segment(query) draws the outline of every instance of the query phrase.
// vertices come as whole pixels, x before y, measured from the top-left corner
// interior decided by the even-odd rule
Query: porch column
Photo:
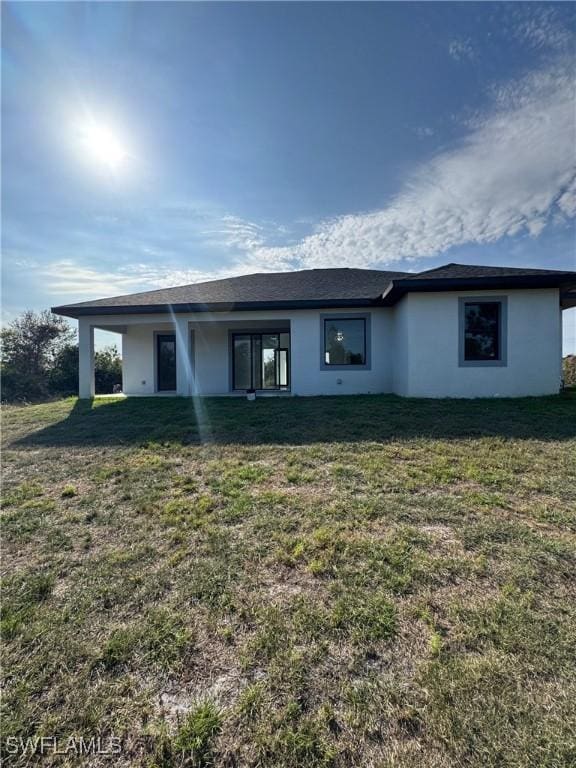
[[[189,323],[188,319],[175,316],[175,323],[176,349],[176,362],[177,394],[180,396],[187,396],[191,394],[192,376],[192,365],[190,353],[191,349]]]
[[[79,318],[78,324],[79,344],[79,397],[88,399],[94,397],[95,393],[94,364],[94,327],[84,318]]]

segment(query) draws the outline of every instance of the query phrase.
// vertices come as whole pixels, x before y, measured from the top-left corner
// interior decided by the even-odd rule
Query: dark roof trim
[[[374,306],[382,305],[379,297],[375,299],[315,300],[287,301],[212,303],[208,304],[192,303],[148,305],[90,306],[62,306],[52,307],[51,311],[56,314],[73,318],[85,316],[136,314],[158,314],[206,312],[277,310],[328,308],[350,308]]]
[[[576,307],[576,290],[567,290],[561,292],[560,301],[562,309],[566,309]]]
[[[559,287],[563,286],[570,287],[575,285],[574,272],[559,272],[555,274],[475,277],[467,278],[454,278],[406,279],[393,280],[382,296],[383,303],[388,306],[393,305],[408,292],[431,292],[465,290],[514,289],[529,289]]]

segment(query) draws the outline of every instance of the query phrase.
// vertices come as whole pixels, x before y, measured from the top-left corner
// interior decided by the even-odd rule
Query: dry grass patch
[[[252,766],[260,768],[345,768],[349,766],[562,768],[576,763],[576,610],[576,512],[576,399],[567,397],[509,401],[407,401],[384,397],[202,401],[200,422],[192,403],[183,399],[74,401],[5,410],[4,423],[2,646],[4,685],[2,746],[7,765],[85,765],[85,757],[9,755],[6,738],[118,736],[122,740],[121,766]],[[90,765],[110,765],[110,757],[94,755]]]

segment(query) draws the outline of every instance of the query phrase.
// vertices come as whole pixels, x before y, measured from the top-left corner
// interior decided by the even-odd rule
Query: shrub
[[[565,386],[576,386],[576,355],[567,355],[563,360],[563,378]]]
[[[46,309],[40,312],[26,311],[0,331],[2,346],[2,400],[9,402],[37,402],[55,397],[77,395],[79,359],[78,345],[73,341],[75,332],[63,318],[59,318]],[[122,384],[122,374],[121,359],[116,347],[107,347],[94,354],[95,390],[97,394],[112,394],[115,386]]]
[[[2,346],[2,399],[9,401],[29,401],[46,399],[50,396],[49,373],[61,348],[70,342],[74,331],[63,318],[55,317],[48,309],[41,312],[26,311],[0,331]]]

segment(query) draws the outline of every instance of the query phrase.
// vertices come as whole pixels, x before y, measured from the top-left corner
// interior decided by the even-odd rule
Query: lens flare
[[[82,122],[78,127],[78,131],[81,149],[86,158],[98,166],[112,172],[117,172],[129,156],[119,136],[107,125],[91,119]]]

